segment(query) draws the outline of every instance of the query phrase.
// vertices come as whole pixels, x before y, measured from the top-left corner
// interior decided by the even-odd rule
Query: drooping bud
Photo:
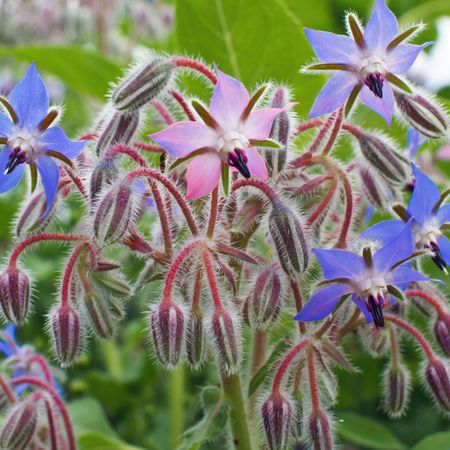
[[[195,368],[200,367],[204,361],[206,356],[206,334],[204,329],[203,318],[200,310],[196,311],[191,311],[188,318],[186,333],[186,352],[189,363]]]
[[[439,105],[422,95],[405,93],[398,90],[394,89],[394,94],[397,105],[403,116],[409,123],[413,127],[422,134],[430,138],[441,138],[447,133],[448,127],[448,120],[445,114],[442,110]]]
[[[141,62],[132,67],[129,72],[113,91],[111,97],[114,107],[120,111],[133,111],[143,106],[158,95],[166,88],[170,81],[174,67],[168,60],[161,57],[156,57],[152,55],[146,55]]]
[[[444,361],[437,359],[433,359],[432,361],[428,361],[425,367],[424,375],[424,379],[435,399],[438,406],[443,409],[445,413],[450,413],[450,386],[449,371],[447,365]]]
[[[283,450],[287,449],[292,418],[292,412],[293,408],[290,401],[280,393],[274,393],[272,392],[262,405],[261,410],[262,421],[266,437],[267,446],[271,450]]]
[[[309,429],[309,434],[313,450],[333,450],[333,442],[332,435],[331,426],[329,418],[325,412],[320,409],[317,409],[312,411],[309,417],[308,427]]]
[[[28,276],[23,272],[17,268],[7,268],[4,272],[0,274],[0,301],[3,313],[8,321],[20,326],[24,323],[30,304],[30,282]]]
[[[160,363],[165,367],[170,369],[175,367],[178,363],[181,357],[185,335],[185,319],[183,310],[173,301],[162,301],[154,307],[150,315],[150,328],[153,345],[156,355]]]
[[[112,185],[117,179],[119,175],[119,170],[115,162],[115,158],[107,155],[101,159],[95,167],[91,175],[90,182],[90,192],[91,200],[94,200],[106,185]]]
[[[215,310],[212,316],[210,326],[210,330],[218,362],[222,369],[229,373],[234,373],[238,371],[240,366],[241,356],[239,329],[238,324],[234,316],[224,310],[219,311]]]
[[[0,433],[0,448],[11,450],[23,450],[29,448],[28,446],[34,435],[37,427],[38,417],[37,405],[33,397],[29,397],[25,401],[20,403],[12,409],[4,423]]]
[[[110,296],[123,297],[128,297],[131,293],[131,288],[128,282],[121,276],[117,273],[114,273],[114,275],[102,272],[91,272],[91,281],[101,289],[106,291]]]
[[[97,155],[101,155],[112,146],[118,144],[129,144],[139,125],[139,111],[133,111],[124,113],[116,110],[111,116],[105,126],[101,135],[100,136],[96,146],[96,151]]]
[[[49,316],[49,321],[55,353],[60,363],[64,366],[68,366],[80,356],[84,346],[84,332],[79,315],[75,309],[69,305],[65,306],[61,305],[52,309]]]
[[[443,314],[439,314],[434,324],[433,331],[437,341],[442,349],[446,354],[448,356],[450,356],[450,315],[445,313]]]
[[[369,133],[361,133],[357,138],[362,155],[368,163],[377,173],[381,177],[392,185],[396,186],[403,185],[408,178],[409,172],[409,163],[400,153],[396,151],[388,141],[373,134]]]
[[[390,347],[389,331],[384,328],[368,327],[363,327],[365,328],[360,330],[363,342],[368,350],[372,356],[379,358],[386,354]]]
[[[134,213],[134,201],[131,188],[126,182],[122,182],[115,188],[110,191],[99,201],[94,218],[93,225],[95,236],[100,243],[112,243],[117,242],[125,236],[132,221]]]
[[[83,297],[83,305],[86,312],[86,315],[89,320],[90,327],[99,338],[108,339],[114,335],[117,318],[112,312],[109,304],[105,296],[99,294],[93,290],[85,291]]]
[[[405,413],[409,398],[410,387],[409,382],[409,374],[407,368],[402,365],[395,366],[389,365],[384,374],[384,408],[387,413],[390,416],[394,418],[399,418]]]
[[[287,274],[291,276],[303,273],[307,269],[309,262],[309,250],[306,235],[300,219],[290,208],[280,203],[274,206],[269,217],[269,229],[282,267]]]
[[[361,167],[359,170],[360,180],[361,178],[362,186],[363,190],[369,202],[375,206],[376,208],[381,210],[386,207],[386,197],[384,192],[380,184],[373,175],[367,168]]]

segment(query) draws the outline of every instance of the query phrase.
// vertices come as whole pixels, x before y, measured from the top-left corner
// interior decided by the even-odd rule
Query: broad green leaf
[[[450,449],[450,432],[443,432],[439,433],[435,433],[424,438],[415,445],[411,450],[427,450],[436,449],[434,450],[442,449],[442,450],[446,449]]]
[[[393,435],[389,429],[370,418],[353,413],[348,412],[337,414],[338,422],[337,431],[341,438],[349,442],[369,449],[380,450],[401,450],[406,448],[404,444],[399,441],[397,437]]]
[[[91,432],[83,435],[78,439],[78,449],[81,450],[145,450],[141,447],[137,447],[126,443],[122,441],[111,438],[95,432]]]

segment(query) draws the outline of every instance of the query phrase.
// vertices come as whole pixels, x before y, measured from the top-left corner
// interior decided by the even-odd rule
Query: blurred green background
[[[372,9],[372,3],[365,0],[181,0],[175,1],[111,0],[0,0],[0,89],[6,93],[22,75],[30,62],[35,61],[46,80],[54,102],[65,106],[63,126],[73,138],[89,131],[104,102],[108,88],[140,47],[150,47],[165,52],[198,56],[240,79],[250,88],[262,81],[272,79],[290,86],[300,104],[296,109],[300,117],[304,119],[324,80],[321,76],[308,76],[298,72],[313,56],[302,30],[303,26],[343,33],[343,11],[356,10],[365,21]],[[170,449],[176,447],[179,432],[196,424],[218,398],[215,367],[207,366],[197,373],[185,367],[168,375],[153,362],[146,332],[144,314],[152,301],[158,298],[158,284],[153,284],[129,301],[127,318],[114,340],[109,342],[93,341],[78,365],[60,374],[82,449]],[[355,375],[340,373],[340,401],[335,413],[338,433],[346,449],[450,449],[449,423],[439,415],[413,378],[414,390],[408,415],[400,420],[390,420],[380,410],[382,368],[387,361],[360,354],[355,343],[347,348],[361,371]],[[434,40],[436,44],[414,68],[410,76],[415,82],[433,90],[446,103],[450,103],[450,1],[391,0],[389,4],[404,25],[419,21],[429,25],[419,41]],[[31,319],[19,332],[20,341],[33,343],[41,352],[50,355],[48,339],[44,329],[47,311],[57,295],[58,272],[68,250],[54,243],[34,249],[22,259],[35,280],[34,310]],[[204,422],[187,434],[182,449],[226,449],[224,414],[218,413],[207,432]],[[0,198],[0,254],[5,258],[14,244],[11,222],[26,192],[26,185]],[[69,198],[69,206],[59,214],[57,228],[69,230],[80,219],[77,198]],[[356,119],[368,126],[386,130],[385,124],[373,112],[360,108]],[[134,281],[143,263],[134,257],[119,254],[127,275]],[[435,143],[424,148],[425,157],[448,175],[448,162],[432,160],[432,155],[440,144]],[[407,345],[405,352],[409,364],[416,370],[419,361],[416,349]],[[403,146],[407,132],[395,122],[391,132]],[[191,92],[202,96],[207,95],[197,83],[190,83]],[[440,432],[426,441],[422,438]]]

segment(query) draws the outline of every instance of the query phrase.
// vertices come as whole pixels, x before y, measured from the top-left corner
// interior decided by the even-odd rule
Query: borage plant
[[[28,164],[34,189],[39,171],[44,191],[38,191],[25,202],[16,222],[18,242],[0,275],[0,301],[5,319],[22,326],[28,314],[32,282],[19,261],[22,252],[34,244],[51,240],[74,245],[62,271],[59,299],[49,314],[48,324],[56,357],[63,366],[69,366],[82,354],[88,335],[111,339],[131,297],[130,283],[121,272],[122,264],[110,256],[130,252],[146,261],[135,287],[135,291],[153,280],[162,280],[161,296],[148,299],[148,329],[155,358],[168,370],[187,363],[194,371],[209,363],[216,367],[223,393],[212,413],[227,403],[233,447],[248,450],[263,443],[270,449],[300,448],[331,449],[335,446],[333,406],[337,401],[336,366],[355,371],[345,352],[347,343],[359,338],[366,349],[383,353],[379,342],[390,343],[389,361],[380,386],[385,411],[394,419],[405,413],[410,392],[410,376],[400,348],[406,337],[416,342],[423,352],[422,381],[444,415],[450,413],[450,381],[446,356],[450,355],[450,309],[442,289],[422,271],[423,262],[431,258],[444,272],[450,257],[450,248],[445,233],[450,224],[450,207],[435,185],[411,160],[416,151],[399,149],[395,142],[379,132],[355,125],[350,113],[358,99],[390,122],[396,113],[425,138],[444,138],[448,131],[448,116],[434,100],[401,78],[425,46],[406,43],[421,29],[419,25],[400,31],[396,19],[383,0],[377,0],[373,14],[365,28],[352,12],[345,17],[350,37],[306,29],[306,34],[319,60],[304,70],[338,71],[325,85],[312,108],[310,120],[298,121],[289,89],[273,82],[261,85],[250,94],[241,82],[193,58],[142,54],[112,90],[108,105],[91,131],[77,142],[68,140],[61,129],[53,125],[59,110],[49,107],[45,86],[34,65],[8,98],[1,98],[0,138],[4,146],[0,154],[0,189],[7,192],[18,184]],[[80,193],[86,207],[74,233],[52,231],[60,206],[73,189]],[[187,96],[180,73],[198,76],[213,89],[209,106]],[[413,323],[409,311],[418,306],[432,324],[439,352]],[[364,232],[364,214],[369,210],[394,211],[401,219],[379,223]],[[56,398],[48,380],[32,382],[48,391],[31,395],[27,405]],[[335,155],[339,139],[346,134],[355,143],[355,150],[342,161]],[[168,126],[159,131],[147,129],[142,117],[155,111]],[[141,227],[151,212],[159,224],[150,238]],[[20,375],[11,382],[15,385],[32,384],[29,375]],[[3,382],[5,394],[12,403],[16,393]],[[7,435],[11,420],[5,423],[1,436]],[[138,139],[148,133],[149,141]]]

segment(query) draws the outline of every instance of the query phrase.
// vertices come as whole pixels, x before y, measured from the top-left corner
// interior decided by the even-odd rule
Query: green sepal
[[[229,167],[226,163],[222,163],[221,173],[222,183],[224,194],[226,196],[228,196],[229,192],[229,187],[230,183],[229,178],[230,180],[229,173]]]
[[[276,141],[271,139],[266,139],[260,140],[254,139],[250,139],[249,143],[253,146],[258,147],[265,147],[269,148],[278,149],[282,148],[282,145]]]

